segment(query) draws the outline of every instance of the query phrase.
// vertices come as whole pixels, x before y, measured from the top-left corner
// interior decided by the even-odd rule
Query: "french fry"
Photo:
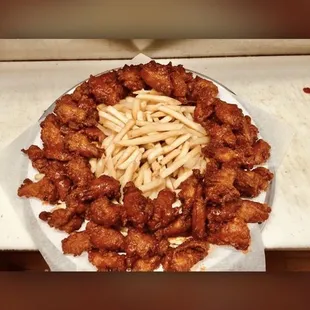
[[[130,138],[134,138],[137,137],[150,133],[154,132],[169,131],[176,130],[180,130],[184,128],[184,125],[182,124],[158,124],[153,123],[155,124],[151,124],[138,128],[140,129],[133,130],[129,133],[128,134]]]
[[[173,105],[179,105],[183,104],[179,101],[175,99],[165,96],[158,95],[144,94],[139,94],[135,97],[142,100],[145,100],[151,102],[162,102],[167,103]]]
[[[116,172],[113,162],[112,158],[110,156],[108,157],[107,157],[106,161],[106,165],[108,172],[109,170],[109,175],[113,177],[114,178],[116,178]]]
[[[121,131],[122,128],[114,123],[108,120],[104,119],[100,119],[101,124],[105,127],[113,131],[113,132],[117,132],[117,133]]]
[[[122,127],[124,126],[124,122],[120,121],[119,119],[115,117],[110,114],[103,111],[99,111],[99,116],[103,118],[112,122],[118,126]]]
[[[174,182],[173,185],[176,190],[184,180],[185,181],[188,178],[193,174],[192,170],[188,170],[190,171],[183,172]]]
[[[133,103],[132,113],[133,119],[137,120],[138,111],[140,110],[140,100],[136,99],[135,99]]]
[[[178,149],[174,149],[173,151],[169,153],[162,159],[161,164],[162,165],[166,165],[168,163],[180,154],[182,152]]]
[[[118,163],[116,167],[118,168],[116,169],[120,169],[123,170],[127,169],[127,168],[132,161],[134,161],[140,152],[138,148],[136,148],[132,154],[122,163],[120,164]]]
[[[91,158],[89,161],[91,168],[91,172],[94,173],[95,173],[97,165],[97,159],[95,158]]]
[[[34,177],[35,180],[38,181],[42,180],[44,178],[45,174],[39,173],[37,173]]]
[[[199,138],[193,139],[190,143],[190,147],[196,146],[197,145],[204,145],[208,144],[210,139],[208,138],[210,137],[201,137]]]
[[[100,124],[97,124],[97,128],[103,132],[105,136],[109,136],[113,134],[113,131],[110,129],[106,128]]]
[[[181,145],[191,137],[190,133],[185,135],[183,135],[178,138],[172,143],[170,145],[166,146],[163,147],[163,153],[166,154],[172,151]]]
[[[118,119],[123,123],[126,124],[129,120],[125,115],[117,110],[117,109],[112,106],[108,106],[106,109],[106,111],[110,113],[110,114]]]
[[[147,192],[155,189],[163,184],[165,184],[165,181],[161,179],[157,179],[155,180],[154,180],[139,187],[139,189],[143,192]]]
[[[150,168],[149,167],[145,169],[144,173],[143,184],[147,184],[151,182],[152,180],[152,173]]]
[[[126,147],[122,155],[118,160],[116,164],[116,167],[119,167],[117,166],[123,163],[123,162],[129,158],[129,156],[138,148],[135,146],[131,146],[127,148]]]
[[[95,174],[95,175],[97,178],[101,175],[103,174],[105,166],[105,158],[102,157],[102,158],[97,161],[96,169]]]
[[[160,120],[158,121],[161,123],[166,123],[170,122],[173,118],[170,116],[166,116]]]

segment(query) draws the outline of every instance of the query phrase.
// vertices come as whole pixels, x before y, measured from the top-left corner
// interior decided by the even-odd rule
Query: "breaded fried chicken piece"
[[[203,189],[202,184],[199,184],[196,191],[192,209],[192,234],[195,239],[201,239],[205,237],[206,225],[206,208],[204,199],[202,195],[203,195]]]
[[[77,102],[83,97],[86,96],[87,98],[90,94],[89,90],[88,81],[84,82],[76,88],[72,94],[72,99]]]
[[[91,203],[88,213],[88,216],[91,221],[95,223],[103,226],[108,228],[111,227],[116,227],[121,225],[122,221],[123,206],[116,204],[112,204],[107,197],[101,197]]]
[[[51,227],[69,233],[69,234],[76,230],[80,229],[81,226],[84,220],[84,219],[77,215],[71,210],[67,209],[57,209],[52,212],[48,212],[44,211],[39,214],[39,218],[44,221]]]
[[[172,208],[172,204],[176,201],[176,194],[172,191],[168,189],[164,189],[159,192],[157,198],[153,200],[154,210],[152,217],[148,223],[148,228],[152,231],[165,227],[175,219],[179,212],[179,208]]]
[[[234,185],[243,197],[255,197],[259,195],[261,191],[265,191],[267,188],[269,183],[273,176],[273,174],[266,168],[261,167],[255,169],[251,171],[238,170],[234,181]]]
[[[66,168],[66,173],[68,177],[72,180],[73,184],[79,187],[88,186],[95,177],[91,171],[91,168],[89,163],[87,159],[79,156],[75,156],[67,163]]]
[[[185,215],[190,214],[192,209],[192,205],[194,201],[196,192],[198,185],[202,182],[202,178],[203,178],[200,174],[199,170],[194,169],[192,175],[180,184],[179,188],[181,189],[180,193],[178,195],[179,198],[183,204],[182,205],[182,214]]]
[[[36,169],[41,173],[44,173],[44,170],[48,162],[48,161],[45,157],[43,150],[42,151],[39,147],[35,145],[31,145],[28,149],[22,149],[22,152],[28,156],[32,163],[32,166]]]
[[[207,256],[209,248],[209,243],[205,241],[197,241],[191,238],[190,238],[176,248],[170,248],[169,251],[165,257],[162,262],[163,267],[165,271],[179,272],[183,272],[190,271],[192,267]]]
[[[126,92],[121,83],[117,80],[117,76],[115,71],[110,71],[112,72],[105,73],[98,76],[93,76],[91,75],[88,82],[89,86],[90,93],[95,97],[97,104],[115,105],[117,103],[126,96]]]
[[[254,143],[258,138],[258,132],[259,132],[257,127],[251,123],[251,119],[250,117],[246,115],[243,119],[241,128],[237,134],[236,133],[237,140],[237,144],[240,145],[248,144],[252,146]]]
[[[87,136],[79,132],[75,132],[77,133],[71,133],[66,136],[65,144],[67,149],[71,152],[76,153],[74,154],[79,155],[88,158],[97,158],[101,157],[102,153],[102,150],[97,147],[96,146],[96,145],[91,142]]]
[[[238,210],[236,216],[243,219],[245,222],[250,223],[259,223],[263,222],[267,220],[271,211],[271,209],[268,205],[264,203],[264,204],[252,201],[246,200],[241,200],[241,206]]]
[[[89,204],[81,201],[79,198],[79,188],[75,188],[77,189],[72,190],[69,195],[68,194],[65,200],[65,201],[67,209],[72,211],[72,212],[81,216],[84,217],[86,212],[89,208]]]
[[[218,89],[216,85],[211,81],[204,79],[198,76],[196,76],[194,80],[190,83],[189,84],[190,96],[190,100],[197,101],[197,100],[203,89],[207,89],[210,91],[210,95],[213,97],[217,97],[218,93]]]
[[[216,122],[212,120],[208,120],[208,121],[203,123],[203,125],[211,139],[211,143],[216,146],[223,146],[234,147],[236,144],[236,137],[231,128],[229,125],[220,125],[216,123]]]
[[[242,199],[238,199],[238,200],[226,203],[222,205],[218,206],[207,207],[207,218],[210,224],[211,223],[221,223],[230,221],[234,218],[236,217],[237,212],[240,208],[242,203]]]
[[[155,233],[156,236],[160,238],[161,237],[175,237],[183,235],[189,231],[191,227],[191,219],[190,215],[180,214],[175,220],[166,227],[162,229],[157,230]]]
[[[50,204],[56,204],[59,198],[56,187],[55,186],[47,177],[43,177],[40,181],[34,183],[34,182],[29,179],[25,179],[22,185],[19,187],[18,192],[18,196],[22,197],[31,198],[37,198],[42,201],[44,202],[48,202]]]
[[[123,68],[118,70],[117,73],[118,81],[120,82],[127,88],[131,91],[135,91],[139,90],[144,89],[146,85],[145,84],[140,75],[140,72],[142,68],[142,65],[125,65]]]
[[[113,271],[120,272],[126,271],[125,255],[119,255],[118,253],[114,252],[101,251],[95,250],[91,250],[88,254],[88,258],[91,263],[100,271],[105,272]]]
[[[109,176],[105,175],[101,175],[100,177],[92,180],[89,184],[88,188],[84,190],[81,190],[79,197],[82,201],[89,201],[97,199],[101,197],[105,196],[110,199],[114,199],[118,200],[120,197],[120,182]]]
[[[72,95],[65,95],[56,102],[56,106],[54,112],[58,117],[60,121],[63,125],[67,125],[69,128],[77,130],[83,128],[84,126],[88,127],[89,126],[95,126],[99,119],[98,112],[96,109],[96,104],[89,98],[85,97],[81,97],[79,103],[75,102],[72,97]]]
[[[259,165],[263,164],[269,159],[270,155],[270,150],[271,148],[269,144],[265,141],[261,139],[257,141],[256,141],[253,146],[253,155],[251,159],[253,165]]]
[[[49,159],[53,159],[61,161],[67,161],[70,159],[70,155],[68,153],[65,149],[65,139],[61,132],[59,123],[54,114],[49,114],[41,124],[41,139],[43,143],[43,149],[45,157]]]
[[[199,123],[202,124],[213,114],[215,106],[215,99],[213,90],[209,88],[203,88],[200,92],[197,99],[196,106],[194,113],[194,120]]]
[[[90,141],[95,141],[101,143],[105,138],[106,137],[102,131],[96,127],[88,127],[83,129],[79,132],[87,136]]]
[[[128,229],[128,234],[125,239],[125,253],[126,251],[128,257],[134,257],[145,258],[150,257],[156,254],[157,246],[157,241],[154,236],[144,233],[132,228]]]
[[[79,232],[75,232],[71,233],[68,237],[62,240],[62,249],[64,254],[71,254],[74,256],[78,256],[82,254],[83,252],[88,251],[91,249],[90,237],[86,231],[83,231]]]
[[[237,189],[233,185],[236,178],[237,174],[236,170],[231,168],[224,168],[216,170],[212,167],[212,172],[210,168],[212,164],[208,162],[205,175],[205,196],[208,202],[214,203],[216,204],[220,204],[235,200],[241,196]]]
[[[143,229],[144,227],[150,219],[153,213],[153,204],[151,199],[147,198],[143,195],[141,190],[136,187],[133,182],[128,182],[125,186],[123,190],[123,202],[127,220],[129,224],[133,225],[134,227],[139,229]]]
[[[250,232],[248,227],[245,221],[240,218],[236,217],[231,221],[224,224],[209,225],[210,230],[208,238],[208,241],[213,244],[220,245],[230,245],[234,247],[238,250],[247,250],[250,244]]]
[[[138,259],[132,264],[131,271],[134,272],[149,272],[153,271],[159,267],[161,262],[161,257],[159,256],[151,256],[153,257],[141,259],[143,258]]]
[[[106,228],[104,227],[91,222],[89,222],[86,227],[86,231],[90,236],[90,240],[93,247],[104,250],[113,251],[121,251],[124,249],[125,243],[125,237],[118,231],[110,228]]]
[[[242,110],[235,104],[229,104],[219,99],[216,101],[215,108],[215,113],[216,117],[220,120],[221,123],[228,125],[234,130],[239,130],[242,128],[243,124],[244,116]]]
[[[172,80],[171,82],[169,69],[167,65],[163,65],[155,62],[156,61],[151,61],[143,66],[140,74],[145,83],[152,88],[166,95],[167,96],[171,96],[173,89]]]

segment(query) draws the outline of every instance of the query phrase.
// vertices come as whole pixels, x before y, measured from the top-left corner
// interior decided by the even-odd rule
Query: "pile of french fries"
[[[193,115],[195,107],[182,105],[179,101],[161,94],[153,90],[149,91],[143,90],[135,92],[136,97],[127,97],[114,106],[98,105],[100,119],[98,127],[106,136],[102,143],[101,147],[105,150],[105,154],[99,159],[94,158],[90,160],[92,172],[98,177],[104,173],[120,181],[122,187],[131,180],[147,196],[156,196],[159,191],[166,187],[172,190],[177,190],[180,184],[192,175],[192,169],[199,169],[202,173],[205,169],[206,161],[201,153],[201,148],[208,143],[209,139],[205,130],[201,125],[193,121]]]

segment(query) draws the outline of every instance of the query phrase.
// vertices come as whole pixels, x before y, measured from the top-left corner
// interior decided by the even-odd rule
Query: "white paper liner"
[[[66,234],[51,228],[45,223],[40,220],[37,215],[43,209],[41,203],[34,199],[22,199],[17,196],[17,189],[26,177],[29,176],[30,163],[28,158],[21,153],[21,148],[28,148],[36,139],[41,129],[38,122],[29,128],[9,145],[1,151],[0,158],[0,185],[10,201],[11,205],[5,207],[13,207],[21,221],[21,225],[24,225],[32,237],[34,242],[49,266],[51,271],[95,271],[95,268],[88,262],[86,253],[79,257],[75,258],[69,255],[63,255],[59,240],[65,238]],[[265,271],[265,262],[264,247],[261,236],[261,226],[257,224],[249,224],[251,235],[251,244],[249,250],[245,253],[238,251],[231,247],[225,246],[211,246],[210,252],[206,259],[194,266],[193,271]],[[271,156],[268,166],[275,173],[280,165],[293,136],[293,131],[286,123],[267,112],[234,95],[229,94],[237,100],[251,117],[260,131],[260,135],[271,145]],[[152,59],[140,53],[127,64],[137,64],[149,62]],[[266,199],[264,194],[256,200],[260,201]],[[192,69],[188,67],[185,69]]]

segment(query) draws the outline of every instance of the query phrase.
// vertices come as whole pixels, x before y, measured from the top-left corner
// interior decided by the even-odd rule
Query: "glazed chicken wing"
[[[130,224],[139,229],[143,229],[146,224],[150,219],[153,213],[153,204],[150,199],[145,197],[139,189],[135,186],[133,182],[128,182],[125,186],[123,190],[123,202],[127,220]]]
[[[22,185],[19,187],[18,192],[18,196],[22,197],[31,198],[37,198],[44,202],[49,202],[47,203],[53,204],[57,203],[57,202],[59,198],[56,187],[55,186],[46,176],[39,181],[34,183],[34,182],[29,179],[25,179]]]
[[[68,153],[65,149],[65,141],[64,137],[61,132],[59,123],[54,114],[49,114],[41,124],[41,139],[43,143],[43,148],[44,154],[46,158],[53,159],[61,161],[67,161],[70,159],[70,155]]]
[[[118,70],[117,73],[118,79],[125,87],[131,91],[135,91],[139,90],[144,89],[146,85],[145,84],[140,75],[140,72],[142,68],[142,65],[125,65],[123,68]]]
[[[117,227],[121,225],[122,221],[123,206],[116,204],[112,204],[107,197],[101,197],[91,203],[88,213],[88,216],[91,221],[97,224],[107,227],[113,227],[111,226]]]
[[[155,62],[156,61],[152,61],[142,66],[141,75],[141,76],[145,83],[152,88],[164,94],[165,95],[169,96],[172,94],[173,88],[172,82],[171,82],[169,69],[167,65],[163,65]]]
[[[234,247],[238,250],[247,250],[250,244],[250,232],[246,222],[242,219],[236,217],[231,221],[227,223],[216,225],[212,225],[211,230],[208,237],[208,241],[213,244],[220,245],[230,245]]]
[[[173,208],[172,205],[176,200],[176,194],[170,190],[168,189],[164,189],[159,192],[157,198],[153,200],[154,210],[152,217],[148,223],[148,226],[151,231],[154,231],[160,228],[166,227],[167,225],[175,219],[179,212],[179,208]]]
[[[104,251],[92,250],[93,251],[89,251],[88,256],[89,262],[90,262],[100,271],[106,272],[110,271],[121,272],[126,271],[125,255],[119,255],[118,253],[114,252],[108,252]]]
[[[108,105],[114,105],[126,96],[126,91],[117,79],[116,71],[112,71],[98,76],[90,76],[89,81],[89,88],[90,92],[95,98],[97,103],[100,104],[102,103]]]
[[[86,231],[83,231],[79,232],[75,232],[71,233],[68,237],[62,240],[62,249],[64,254],[71,254],[74,256],[78,256],[82,254],[83,252],[88,251],[91,249],[90,237]]]
[[[165,271],[180,272],[185,272],[190,271],[193,266],[203,259],[208,255],[209,247],[209,243],[205,241],[197,241],[191,238],[187,240],[176,248],[171,248],[165,257],[162,263]]]
[[[81,156],[88,158],[97,158],[101,157],[102,153],[102,150],[97,147],[96,146],[96,145],[91,142],[87,136],[79,132],[78,132],[71,134],[67,134],[65,143],[66,147],[69,151]]]
[[[91,168],[89,163],[87,159],[84,158],[79,156],[76,156],[71,159],[66,166],[66,173],[71,180],[72,180],[73,184],[79,187],[88,186],[95,177],[91,171]]]
[[[106,228],[102,226],[89,222],[86,227],[86,231],[90,236],[90,240],[93,247],[104,250],[113,251],[122,251],[124,248],[125,242],[125,237],[118,231],[110,228]]]
[[[120,182],[109,176],[105,175],[101,175],[100,177],[92,180],[89,185],[87,189],[81,191],[79,195],[80,199],[83,201],[88,201],[97,199],[101,197],[105,196],[110,199],[114,199],[118,200],[120,197]]]

